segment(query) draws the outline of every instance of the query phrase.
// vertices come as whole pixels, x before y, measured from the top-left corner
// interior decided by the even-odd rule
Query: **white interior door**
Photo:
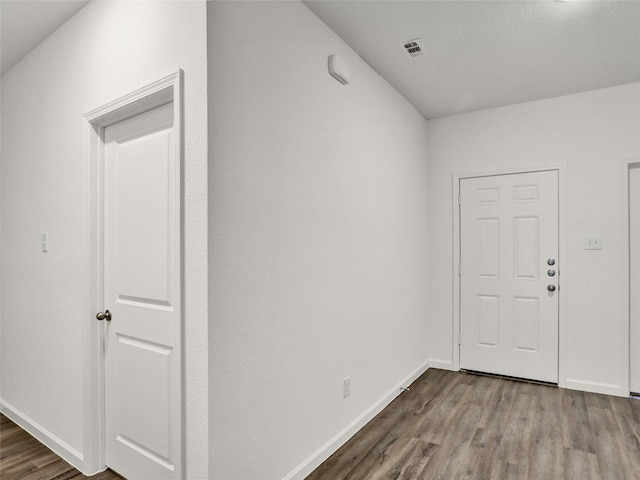
[[[558,379],[558,279],[559,274],[558,241],[558,180],[557,171],[529,173],[460,179],[460,257],[461,261],[460,288],[460,367],[464,369],[556,383]]]
[[[105,408],[106,462],[109,467],[130,479],[180,479],[181,424],[180,419],[180,257],[179,160],[174,143],[173,103],[169,103],[104,128],[104,308],[109,310],[112,319],[103,321],[105,331]]]
[[[640,394],[640,165],[629,170],[629,189],[630,237],[630,388],[631,392]]]

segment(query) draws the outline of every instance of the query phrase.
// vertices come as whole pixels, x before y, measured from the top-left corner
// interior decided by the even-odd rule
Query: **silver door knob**
[[[547,286],[547,290],[550,292],[554,292],[556,290],[556,286],[552,284],[551,284]]]
[[[104,320],[111,321],[111,314],[108,309],[104,311],[106,312],[100,312],[96,314],[96,318],[101,321]]]

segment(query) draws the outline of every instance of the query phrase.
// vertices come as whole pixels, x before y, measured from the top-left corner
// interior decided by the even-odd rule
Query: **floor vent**
[[[422,55],[426,52],[426,50],[422,42],[419,38],[409,40],[401,44],[401,47],[407,56],[411,58]]]

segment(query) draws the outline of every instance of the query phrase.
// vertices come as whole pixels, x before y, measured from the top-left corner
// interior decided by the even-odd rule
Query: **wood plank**
[[[565,448],[575,449],[590,453],[595,453],[595,448],[592,441],[592,429],[588,413],[584,392],[567,390],[563,394],[563,439]]]
[[[495,459],[490,452],[487,452],[485,448],[481,448],[469,446],[465,455],[461,460],[457,475],[461,479],[489,479],[492,475],[495,465]]]
[[[525,383],[516,383],[513,387],[515,390],[514,400],[510,411],[507,417],[507,423],[502,440],[495,453],[496,457],[511,464],[521,464],[526,463],[534,440],[533,430],[536,425],[536,406],[538,402],[538,386]]]
[[[588,394],[592,402],[589,402],[588,412],[594,434],[593,436],[600,472],[603,478],[638,480],[640,474],[636,468],[637,462],[632,458],[625,441],[624,435],[620,429],[611,408],[603,408],[603,398],[594,394]]]
[[[446,479],[449,478],[455,478],[458,471],[464,460],[466,455],[470,454],[469,450],[469,446],[474,436],[476,429],[478,420],[481,415],[481,409],[476,405],[467,405],[462,402],[461,403],[466,408],[458,409],[455,416],[455,421],[450,422],[438,449],[422,471],[419,478],[431,479],[438,478]]]
[[[108,470],[92,477],[87,477],[58,456],[44,445],[5,416],[0,414],[0,479],[5,480],[83,480],[87,479],[96,480],[123,480],[123,478]]]
[[[397,457],[391,467],[385,471],[372,475],[372,480],[415,479],[422,471],[437,449],[438,445],[431,443],[426,443],[413,437],[407,444],[404,450]]]
[[[429,411],[425,412],[422,422],[424,425],[428,425],[428,428],[422,429],[419,434],[421,439],[425,441],[437,444],[441,444],[450,429],[452,423],[456,420],[460,406],[465,404],[465,397],[471,390],[469,386],[457,382],[448,389],[442,392],[437,396]]]
[[[483,413],[478,423],[478,427],[483,429],[490,425],[493,417],[495,413],[494,406],[503,400],[503,396],[504,392],[503,388],[506,383],[500,378],[482,377],[475,375],[466,375],[477,380],[473,386],[476,393],[482,400],[478,404],[483,407]]]
[[[65,475],[76,472],[77,470],[69,464],[60,458],[56,458],[52,462],[37,465],[35,469],[25,476],[21,477],[21,480],[35,480],[52,479],[58,476]]]
[[[79,472],[75,469],[73,469],[66,472],[65,472],[51,479],[52,480],[80,480],[83,478],[87,478]],[[90,476],[92,477],[87,477],[93,480],[94,480],[98,477],[94,476]]]
[[[520,480],[528,478],[528,465],[514,464],[501,461],[497,461],[494,466],[490,479],[491,480]]]
[[[526,478],[533,480],[542,480],[554,478],[562,478],[564,474],[563,452],[562,417],[562,390],[546,386],[537,386],[538,394],[537,403],[535,407],[535,420],[530,432],[530,441],[527,461],[528,469]]]
[[[592,453],[583,452],[579,450],[569,449],[564,448],[564,461],[565,471],[564,476],[565,480],[601,480],[597,456]]]
[[[493,404],[486,408],[485,417],[482,423],[485,427],[480,429],[474,437],[472,444],[475,447],[486,447],[488,451],[494,452],[502,446],[504,434],[508,426],[515,398],[516,391],[511,383],[507,381],[501,381],[500,387],[496,391],[493,400]]]
[[[635,471],[640,473],[640,400],[633,400],[617,397],[611,397],[610,402],[615,419],[624,439],[624,443],[627,448],[630,458],[635,462]]]
[[[33,458],[42,453],[42,445],[34,439],[32,442],[17,443],[5,456],[5,451],[2,450],[3,457],[0,461],[0,471],[1,471],[15,465],[28,461]]]

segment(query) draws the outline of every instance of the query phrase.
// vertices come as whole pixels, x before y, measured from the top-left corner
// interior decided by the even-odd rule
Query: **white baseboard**
[[[571,379],[567,379],[563,386],[568,389],[594,393],[625,397],[629,396],[629,392],[624,392],[620,385],[610,384],[580,380]]]
[[[83,454],[79,452],[21,412],[3,400],[0,400],[0,412],[22,428],[78,470],[82,471],[84,464]]]
[[[334,453],[354,435],[387,406],[402,392],[402,388],[406,387],[412,383],[431,367],[430,362],[428,360],[407,377],[394,388],[319,449],[286,476],[282,480],[302,480]]]
[[[453,362],[451,361],[444,360],[430,359],[428,362],[428,366],[429,368],[433,368],[453,371]]]

